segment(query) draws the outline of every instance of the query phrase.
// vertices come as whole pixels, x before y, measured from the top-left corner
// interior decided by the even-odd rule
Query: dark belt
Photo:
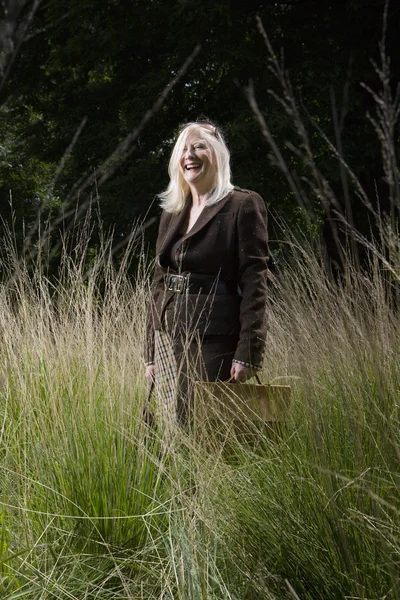
[[[238,288],[236,282],[230,281],[218,280],[205,276],[190,274],[186,275],[168,274],[164,276],[165,286],[166,290],[176,293],[183,293],[187,290],[190,293],[201,293],[206,294],[210,293],[230,295],[238,295]]]

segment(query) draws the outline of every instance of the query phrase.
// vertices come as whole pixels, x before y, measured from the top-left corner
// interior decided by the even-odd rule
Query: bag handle
[[[253,376],[254,376],[258,384],[262,385],[262,383],[259,376],[257,372],[255,372]],[[232,375],[227,382],[228,383],[236,383],[236,381],[234,381],[234,377]]]

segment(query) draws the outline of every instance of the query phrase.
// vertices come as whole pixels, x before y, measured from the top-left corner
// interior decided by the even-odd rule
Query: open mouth
[[[196,170],[200,168],[201,166],[200,164],[194,163],[192,164],[185,165],[185,170],[189,171],[194,170]]]

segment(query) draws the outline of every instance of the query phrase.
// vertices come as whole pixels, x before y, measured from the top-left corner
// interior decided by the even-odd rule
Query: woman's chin
[[[197,169],[199,170],[192,170],[186,173],[185,179],[187,182],[188,183],[193,183],[200,179],[202,175],[202,173],[201,169]]]

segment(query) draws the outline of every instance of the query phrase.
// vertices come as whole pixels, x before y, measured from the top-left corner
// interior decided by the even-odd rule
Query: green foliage
[[[28,39],[23,45],[3,91],[3,101],[7,100],[7,122],[2,122],[1,131],[10,160],[0,169],[3,194],[1,214],[9,219],[7,200],[10,190],[28,229],[39,206],[59,205],[80,178],[90,175],[139,123],[198,43],[202,49],[187,73],[171,91],[161,110],[155,113],[135,141],[132,154],[100,189],[101,214],[107,229],[113,227],[120,240],[128,236],[133,222],[147,213],[158,214],[153,198],[167,183],[167,162],[172,138],[179,124],[204,113],[224,126],[232,151],[235,184],[258,190],[272,208],[292,226],[304,229],[303,218],[283,176],[269,163],[268,150],[242,91],[251,78],[254,83],[257,99],[288,164],[299,179],[308,174],[306,166],[284,145],[297,142],[296,125],[269,91],[282,94],[268,67],[268,55],[255,18],[259,14],[277,54],[283,47],[285,66],[289,70],[298,101],[331,140],[335,140],[332,113],[333,94],[341,122],[343,154],[371,198],[375,198],[375,184],[381,190],[380,146],[364,113],[374,108],[374,100],[359,84],[363,81],[376,90],[379,81],[369,61],[376,58],[382,27],[383,2],[369,3],[367,11],[363,0],[344,2],[312,0],[305,2],[195,2],[191,0],[167,3],[161,1],[91,0],[87,1],[45,1],[36,13]],[[317,133],[312,135],[313,155],[343,206],[345,193],[337,161]],[[386,42],[394,84],[399,74],[396,40],[398,13],[390,4]],[[350,195],[357,228],[369,234],[368,215],[355,194]],[[63,164],[54,192],[47,187],[61,160]],[[64,156],[84,118],[88,118],[69,156]],[[327,219],[318,198],[309,191],[313,209]],[[97,190],[89,186],[80,193],[80,203]],[[148,239],[154,241],[155,225],[148,232]],[[386,211],[383,192],[380,204]]]
[[[39,209],[48,209],[58,203],[51,193],[51,182],[55,169],[54,165],[32,152],[30,140],[27,136],[27,129],[39,118],[27,110],[21,111],[6,104],[0,107],[0,136],[2,143],[0,150],[0,210],[2,219],[9,222],[15,219],[18,224],[18,230],[21,231],[23,218],[28,227],[36,221]]]

